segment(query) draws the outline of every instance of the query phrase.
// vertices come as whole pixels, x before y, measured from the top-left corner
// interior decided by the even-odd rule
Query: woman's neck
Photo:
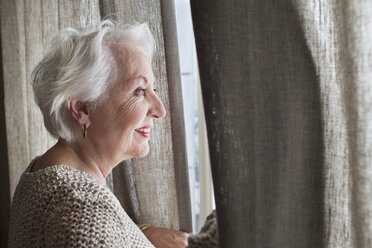
[[[112,168],[106,160],[102,159],[102,156],[100,156],[99,151],[96,151],[93,146],[87,144],[81,145],[77,142],[71,143],[67,143],[64,139],[59,139],[56,145],[60,147],[61,151],[65,153],[70,154],[70,159],[72,159],[78,168],[76,168],[85,171],[99,180],[104,185],[106,185],[106,178],[110,172],[111,172]]]
[[[106,181],[105,179],[110,172],[111,172],[112,168],[104,164],[98,160],[99,156],[92,155],[95,151],[90,150],[86,149],[82,149],[77,143],[67,143],[64,139],[59,139],[57,143],[36,161],[32,169],[32,172],[51,166],[56,165],[66,165],[79,170],[84,171],[96,178],[104,185],[106,186]],[[106,167],[106,170],[101,169]]]

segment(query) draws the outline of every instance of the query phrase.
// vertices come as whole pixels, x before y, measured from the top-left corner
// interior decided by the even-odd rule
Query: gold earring
[[[84,124],[82,129],[83,139],[85,139],[87,135],[87,129],[85,124]]]

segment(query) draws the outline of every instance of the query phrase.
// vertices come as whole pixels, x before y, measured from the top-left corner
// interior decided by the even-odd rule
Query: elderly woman
[[[97,27],[90,26],[80,30],[70,28],[62,30],[54,40],[52,49],[36,67],[32,76],[35,99],[43,114],[45,127],[54,137],[58,138],[58,142],[44,154],[34,159],[23,173],[15,192],[11,211],[9,247],[155,247],[185,247],[187,234],[179,231],[150,227],[142,232],[127,215],[116,198],[106,186],[106,178],[113,168],[120,162],[127,159],[144,157],[149,151],[149,141],[154,120],[162,118],[166,115],[164,107],[156,92],[151,62],[154,46],[154,40],[146,24],[136,25],[118,25],[106,20]]]

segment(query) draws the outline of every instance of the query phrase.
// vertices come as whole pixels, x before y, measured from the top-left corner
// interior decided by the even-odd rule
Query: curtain
[[[372,129],[372,86],[372,42],[372,2],[364,0],[348,1],[265,0],[261,1],[248,0],[204,0],[191,3],[206,120],[218,221],[220,247],[372,247],[372,147],[371,143]]]
[[[152,67],[160,90],[159,94],[165,106],[167,113],[166,118],[155,123],[154,131],[150,143],[150,153],[146,158],[124,161],[114,169],[108,180],[108,184],[114,192],[128,213],[136,223],[143,223],[192,232],[191,216],[184,131],[182,99],[177,46],[174,17],[175,13],[173,1],[121,1],[114,0],[70,1],[65,0],[53,1],[43,1],[39,0],[27,1],[17,0],[13,1],[1,0],[1,45],[2,59],[0,119],[1,177],[1,235],[1,246],[6,248],[7,226],[12,196],[21,174],[35,156],[42,154],[56,142],[45,130],[41,114],[33,99],[30,75],[33,68],[43,57],[54,33],[63,28],[70,26],[77,27],[97,23],[105,16],[116,18],[126,23],[147,22],[154,35],[157,45]]]

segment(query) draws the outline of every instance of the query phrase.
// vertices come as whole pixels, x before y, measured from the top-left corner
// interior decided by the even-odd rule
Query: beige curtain
[[[318,0],[313,1],[299,0],[268,0],[198,1],[191,1],[209,142],[221,247],[357,247],[365,248],[372,247],[372,78],[372,2],[365,0],[346,1]]]
[[[29,78],[32,70],[45,53],[53,34],[62,28],[70,26],[78,27],[91,23],[96,23],[103,17],[115,14],[116,18],[125,22],[147,22],[156,39],[157,49],[153,64],[154,71],[160,91],[160,97],[163,101],[167,112],[167,117],[155,123],[154,134],[150,142],[151,152],[146,158],[127,161],[117,166],[110,177],[109,184],[131,217],[138,223],[146,223],[158,226],[191,231],[191,216],[189,192],[183,118],[182,96],[178,64],[177,39],[175,29],[173,1],[154,1],[80,0],[76,1],[60,0],[47,1],[37,0],[28,1],[16,0],[12,1],[1,0],[1,46],[2,58],[1,99],[4,105],[0,105],[1,113],[0,119],[1,149],[1,235],[1,246],[6,248],[7,225],[10,202],[20,176],[32,158],[43,153],[55,143],[43,126],[42,116],[34,102],[32,90]]]

